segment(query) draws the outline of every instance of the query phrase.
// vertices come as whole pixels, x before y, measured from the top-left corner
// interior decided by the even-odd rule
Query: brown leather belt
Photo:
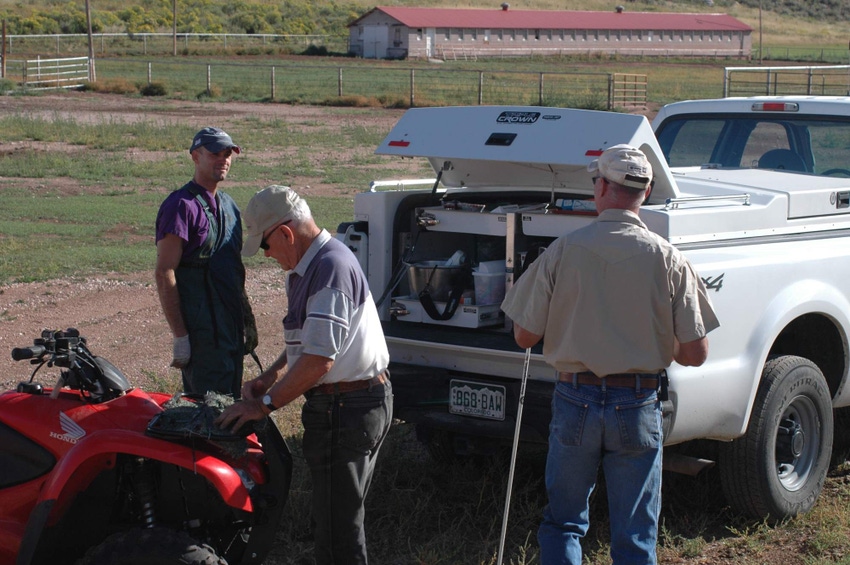
[[[378,385],[386,383],[387,379],[384,372],[370,379],[365,379],[354,381],[345,381],[318,385],[312,388],[308,391],[312,394],[332,394],[352,392],[369,388]]]
[[[581,372],[577,373],[565,372],[559,372],[559,381],[569,383],[575,383],[583,385],[590,385],[612,387],[623,387],[640,388],[657,389],[659,382],[657,376],[648,376],[644,373],[628,373],[610,374],[603,377],[600,377],[591,372]]]

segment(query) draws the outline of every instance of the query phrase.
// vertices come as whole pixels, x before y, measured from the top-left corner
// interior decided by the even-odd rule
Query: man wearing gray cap
[[[600,464],[604,470],[607,485],[611,536],[611,557],[614,564],[655,565],[660,501],[663,432],[659,394],[666,392],[666,369],[674,360],[682,365],[699,366],[708,355],[707,333],[719,326],[703,283],[685,257],[664,239],[649,231],[639,217],[639,209],[651,192],[652,169],[644,153],[632,146],[615,144],[589,164],[598,218],[594,223],[557,239],[537,258],[507,294],[501,307],[514,323],[514,336],[519,347],[530,348],[543,339],[543,358],[557,370],[545,479],[549,501],[538,533],[542,565],[581,564],[581,541],[589,527],[589,498],[595,486]]]
[[[239,210],[231,197],[218,189],[218,184],[226,179],[233,155],[241,151],[228,134],[219,128],[206,127],[195,134],[189,150],[195,166],[194,178],[181,188],[171,193],[160,206],[156,221],[157,258],[155,272],[157,288],[163,311],[173,335],[173,353],[172,366],[181,369],[184,391],[202,394],[211,391],[238,397],[241,389],[244,355],[252,352],[256,346],[256,328],[244,287],[245,271],[241,258],[242,230]]]
[[[247,234],[241,254],[252,257],[260,248],[286,271],[287,313],[283,320],[285,350],[265,372],[242,387],[243,400],[228,407],[216,421],[221,427],[237,429],[247,422],[261,419],[303,395],[306,400],[302,408],[303,452],[312,477],[312,516],[316,563],[320,565],[366,565],[367,557],[364,524],[364,502],[369,489],[379,451],[392,421],[392,390],[387,374],[389,355],[375,303],[357,259],[347,246],[316,225],[307,203],[288,187],[272,185],[256,193],[243,214]]]

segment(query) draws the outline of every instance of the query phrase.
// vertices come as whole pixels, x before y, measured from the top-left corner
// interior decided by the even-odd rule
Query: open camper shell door
[[[678,197],[678,190],[648,121],[644,116],[598,111],[559,108],[529,107],[478,106],[467,107],[414,108],[407,111],[377,149],[376,154],[427,158],[445,187],[471,189],[492,187],[541,188],[592,194],[591,176],[585,167],[608,147],[625,143],[641,149],[647,156],[653,168],[654,186],[650,199],[650,204],[662,204],[668,199]]]

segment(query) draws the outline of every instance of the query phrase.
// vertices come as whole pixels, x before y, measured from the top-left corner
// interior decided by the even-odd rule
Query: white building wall
[[[463,57],[497,57],[599,53],[654,56],[716,56],[742,58],[749,57],[752,41],[751,34],[737,31],[643,30],[505,29],[449,28],[408,28],[381,12],[373,12],[350,28],[349,50],[356,55],[368,58],[408,58],[419,59],[433,57],[444,59]]]

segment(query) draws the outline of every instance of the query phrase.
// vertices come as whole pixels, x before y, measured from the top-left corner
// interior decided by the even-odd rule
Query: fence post
[[[539,73],[538,90],[538,105],[543,107],[543,93],[544,73],[542,72]]]
[[[410,71],[410,107],[414,107],[415,101],[415,70],[411,68]]]
[[[148,85],[152,84],[152,63],[148,61],[147,68],[147,75]]]
[[[211,66],[209,63],[207,66],[207,77],[206,81],[207,93],[208,96],[211,96]]]
[[[275,68],[273,65],[271,68],[271,99],[273,102],[276,98],[276,91],[275,86],[276,88],[275,73]]]
[[[478,96],[478,105],[482,105],[483,103],[483,75],[484,77],[483,71],[479,71],[479,75]]]
[[[607,106],[607,110],[613,110],[614,83],[614,78],[613,74],[609,73],[608,76],[608,87]]]
[[[342,97],[343,88],[342,87],[342,67],[338,67],[338,97]]]

